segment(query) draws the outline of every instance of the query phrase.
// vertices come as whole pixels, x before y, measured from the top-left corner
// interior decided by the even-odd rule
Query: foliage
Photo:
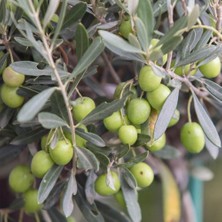
[[[0,0],[0,87],[4,84],[4,69],[9,65],[13,71],[25,75],[25,82],[21,84],[16,92],[25,102],[17,108],[9,108],[0,89],[0,165],[6,175],[19,162],[25,162],[29,165],[34,154],[41,149],[43,135],[47,138],[42,148],[47,152],[54,149],[59,140],[70,141],[74,150],[73,158],[68,164],[60,166],[54,164],[41,180],[36,178],[32,188],[38,189],[38,201],[44,210],[37,211],[32,218],[38,221],[47,221],[47,217],[54,221],[66,221],[78,205],[82,217],[89,221],[129,221],[140,222],[142,218],[138,197],[139,190],[136,179],[129,169],[137,163],[144,162],[150,165],[163,186],[164,222],[180,221],[182,193],[179,193],[183,182],[177,180],[175,172],[177,167],[171,161],[188,162],[192,168],[197,157],[201,159],[201,155],[208,151],[213,160],[218,157],[221,144],[221,127],[220,118],[222,99],[221,74],[216,72],[217,77],[212,79],[202,74],[198,68],[221,56],[222,26],[219,11],[222,6],[219,1],[187,1],[137,0],[133,1],[107,0],[92,1],[78,0],[49,1],[39,0]],[[161,78],[161,82],[171,93],[165,97],[159,94],[155,98],[155,104],[161,99],[160,110],[155,110],[152,106],[145,121],[141,125],[130,123],[128,116],[131,112],[128,107],[130,100],[137,98],[147,99],[150,92],[143,91],[138,82],[138,75],[145,64],[157,77]],[[197,121],[203,130],[205,138],[205,149],[194,157],[183,146],[178,136],[181,128],[187,122]],[[94,183],[101,174],[107,174],[106,185],[113,191],[114,183],[110,171],[116,172],[120,179],[122,195],[126,206],[121,211],[116,199],[103,198],[95,192]],[[136,142],[129,142],[129,135],[121,131],[124,143],[118,137],[118,129],[114,132],[109,132],[104,125],[103,120],[118,111],[121,115],[121,125],[132,125],[137,133]],[[90,97],[95,101],[97,107],[82,119],[77,121],[73,115],[77,98]],[[12,214],[14,221],[22,221],[24,202],[18,201],[18,208],[12,208],[13,204],[0,210],[0,219],[4,221],[15,211],[20,211],[20,219]],[[165,132],[167,136],[167,144],[156,152],[149,152],[148,148],[153,142],[161,137]],[[123,21],[128,21],[131,26],[127,33],[121,33],[119,27]],[[180,121],[169,129],[169,124],[174,117],[176,109],[180,112]],[[137,118],[141,117],[140,109],[136,106]],[[178,66],[182,71],[181,75],[175,73]],[[10,96],[10,105],[17,99]],[[217,70],[221,70],[222,65],[218,64]],[[19,193],[18,200],[23,197]],[[173,202],[174,207],[168,207]]]

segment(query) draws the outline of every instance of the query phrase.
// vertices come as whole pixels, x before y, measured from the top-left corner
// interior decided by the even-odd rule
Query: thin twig
[[[108,67],[113,78],[116,83],[119,84],[121,81],[118,75],[114,69],[107,56],[105,52],[103,52],[102,55],[103,60],[105,61],[108,66]]]
[[[32,1],[30,0],[29,1],[29,3],[32,15],[36,25],[36,27],[38,30],[43,43],[45,49],[47,54],[49,64],[53,70],[55,76],[59,86],[60,90],[62,94],[67,111],[72,135],[72,141],[75,148],[76,143],[75,140],[75,134],[74,121],[73,119],[71,110],[65,84],[64,85],[57,70],[56,65],[52,57],[52,50],[49,45],[47,41],[47,38],[45,34],[42,26],[40,22],[38,17],[38,13],[35,13],[35,9]]]

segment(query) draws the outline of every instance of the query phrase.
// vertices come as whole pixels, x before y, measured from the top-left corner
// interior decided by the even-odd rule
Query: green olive
[[[143,91],[147,91],[147,92],[155,90],[160,85],[161,81],[162,78],[156,75],[153,71],[151,67],[152,66],[144,66],[140,71],[138,78],[138,82],[140,87]]]
[[[201,127],[198,123],[194,122],[189,122],[185,124],[184,124],[181,130],[180,134],[180,138],[183,145],[189,152],[194,153],[198,153],[204,148],[205,144],[205,136],[203,131]]]
[[[151,146],[148,146],[148,149],[153,152],[161,150],[166,144],[166,134],[164,133],[161,137],[153,142]]]
[[[152,168],[147,164],[143,162],[138,162],[140,163],[137,163],[130,168],[131,173],[132,173],[135,178],[137,182],[137,186],[141,188],[143,188],[147,187],[152,183],[154,178],[154,174]]]
[[[137,98],[130,100],[127,106],[127,116],[130,121],[131,122],[136,125],[138,125],[144,123],[148,118],[150,114],[151,110],[151,108],[149,104],[146,99],[140,98]]]
[[[165,101],[170,94],[171,93],[170,89],[166,86],[162,84],[160,84],[158,88],[153,91],[149,92],[147,92],[147,97],[148,101],[152,107],[158,111],[161,110],[162,107]]]
[[[107,180],[107,173],[101,175],[97,177],[97,178],[95,182],[95,191],[99,194],[103,196],[107,196],[112,195],[118,192],[121,186],[119,178],[116,172],[112,171],[111,172],[112,181],[113,183],[114,189],[112,189],[109,185],[108,187]]]

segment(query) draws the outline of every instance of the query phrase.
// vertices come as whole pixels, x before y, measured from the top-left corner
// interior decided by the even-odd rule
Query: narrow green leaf
[[[32,43],[28,40],[26,38],[15,36],[14,39],[15,41],[22,45],[26,47],[32,47]]]
[[[200,7],[197,3],[193,8],[190,14],[189,13],[187,27],[189,29],[196,23],[198,18],[199,18],[200,14]]]
[[[38,120],[44,128],[49,129],[53,129],[58,127],[67,126],[69,129],[69,125],[61,118],[55,114],[47,112],[40,112],[38,115]]]
[[[110,222],[131,222],[131,221],[124,212],[121,211],[112,207],[112,206],[104,204],[104,203],[97,201],[96,200],[96,204],[98,208],[101,212],[101,213],[103,216],[105,220],[105,221]]]
[[[127,2],[128,6],[128,11],[131,16],[135,15],[136,11],[138,6],[139,0],[135,0],[133,1],[129,1]]]
[[[11,64],[10,65],[11,68],[15,71],[23,74],[29,76],[54,76],[54,73],[52,68],[48,66],[43,69],[39,69],[38,66],[39,64],[35,62],[29,61],[18,61]],[[62,70],[58,69],[58,73],[59,72],[61,76],[67,76],[68,74],[67,72]]]
[[[142,49],[139,49],[131,45],[126,41],[120,37],[112,33],[107,31],[99,30],[99,33],[100,35],[103,39],[106,47],[113,51],[112,49],[113,49],[117,48],[126,53],[126,52],[131,53],[145,54],[146,53],[140,50]]]
[[[2,23],[5,19],[6,13],[6,4],[7,0],[2,0],[0,3],[0,23],[4,24]]]
[[[0,59],[0,71],[1,69],[0,74],[2,72],[4,68],[7,64],[7,59],[9,54],[8,53],[4,53],[2,57]]]
[[[72,79],[80,74],[86,70],[95,60],[102,52],[104,49],[104,45],[102,40],[100,37],[96,37],[86,51],[79,61],[77,65],[70,76],[69,80],[70,79]]]
[[[212,31],[211,30],[208,30],[204,31],[204,32],[199,41],[196,47],[196,49],[205,47],[205,46],[209,41],[212,35]]]
[[[80,59],[83,55],[89,46],[89,38],[88,33],[86,29],[82,23],[79,23],[77,27],[75,36],[76,44],[76,54],[78,59]]]
[[[104,147],[106,146],[105,142],[101,137],[96,134],[88,132],[86,132],[80,128],[78,129],[77,127],[75,133],[89,142],[99,147]]]
[[[125,103],[126,97],[124,97],[119,100],[115,100],[109,103],[107,103],[105,102],[99,105],[91,112],[81,121],[82,124],[86,124],[93,123],[93,122],[101,120],[109,116],[114,112],[119,110],[119,109],[123,107],[124,103]]]
[[[63,210],[64,214],[66,217],[70,216],[73,211],[74,208],[73,199],[72,197],[77,193],[77,184],[76,180],[75,175],[72,174],[74,173],[71,173],[66,190],[64,194],[64,195],[62,203]]]
[[[26,147],[23,145],[9,145],[11,144],[4,146],[0,148],[0,166],[3,166],[12,162],[12,160],[14,160]]]
[[[205,134],[205,144],[208,151],[212,158],[215,159],[218,157],[219,153],[219,148],[221,147],[218,147],[209,140]]]
[[[155,126],[154,133],[153,138],[154,136],[154,140],[156,140],[161,137],[166,130],[172,117],[173,117],[175,110],[177,106],[179,94],[180,89],[179,88],[175,88],[168,97],[163,106],[158,116]]]
[[[56,89],[56,87],[52,87],[52,88],[47,89],[38,94],[30,99],[20,110],[17,116],[17,120],[22,123],[22,122],[26,122],[32,120],[38,113],[43,107],[48,100],[54,92]]]
[[[205,84],[208,91],[214,96],[221,101],[222,101],[222,87],[213,81],[212,81],[208,79],[204,79],[204,84]]]
[[[216,128],[214,124],[204,108],[200,102],[195,94],[195,93],[192,92],[194,100],[194,105],[196,113],[196,114],[205,134],[210,141],[215,145],[219,147],[221,147],[221,141]]]
[[[74,6],[67,12],[66,13],[63,25],[62,24],[62,29],[66,28],[72,25],[80,19],[82,18],[86,11],[87,7],[86,3],[80,2]]]
[[[161,50],[163,54],[163,55],[168,53],[169,52],[173,50],[182,42],[183,38],[182,36],[172,36],[171,38],[162,45]]]
[[[55,207],[50,208],[48,211],[47,209],[47,213],[48,213],[51,220],[51,221],[56,222],[67,222],[67,218]]]
[[[60,175],[63,168],[63,166],[60,166],[54,165],[46,174],[43,178],[40,184],[38,192],[38,201],[39,203],[43,203],[46,199],[55,185],[56,182]]]
[[[135,21],[136,32],[138,37],[138,39],[142,47],[143,51],[147,52],[145,51],[147,51],[149,47],[150,39],[147,38],[150,36],[147,36],[146,30],[145,26],[143,22],[140,18],[136,17],[134,21]]]
[[[181,51],[182,56],[181,56],[182,58],[187,57],[185,56],[191,53],[191,52],[196,46],[202,37],[203,31],[203,29],[201,28],[197,29],[195,29],[189,32],[189,33],[186,37],[181,44],[182,46],[181,45],[182,51],[181,49],[182,53]]]
[[[67,15],[66,12],[68,1],[69,0],[63,0],[60,11],[59,16],[59,20],[56,27],[55,32],[53,36],[52,43],[51,42],[51,47],[55,48],[54,47],[59,35],[62,28],[65,17]]]
[[[182,153],[181,154],[180,150],[176,149],[176,148],[169,145],[167,145],[162,149],[158,151],[152,153],[154,154],[154,155],[159,158],[168,160],[169,159],[175,159],[179,157],[181,157]]]
[[[76,201],[79,208],[82,213],[82,214],[87,222],[105,222],[104,218],[98,210],[95,204],[96,203],[90,204],[86,199],[85,194],[83,189],[78,183],[78,191],[74,198],[75,198]]]
[[[60,198],[60,194],[63,193],[66,183],[65,181],[60,181],[58,182],[57,182],[51,191],[44,203],[44,209],[47,210],[51,209],[57,202],[58,204],[58,202]]]
[[[99,162],[93,153],[89,150],[85,148],[76,148],[77,158],[78,156],[77,163],[77,167],[80,169],[84,169],[86,171],[93,169],[96,171],[100,170],[99,169]]]
[[[47,131],[44,129],[37,127],[39,128],[29,129],[28,133],[27,131],[24,131],[24,133],[20,134],[13,139],[10,143],[10,144],[17,145],[23,145],[21,144],[25,145],[33,142],[38,140],[39,139],[44,135],[45,135]]]
[[[182,17],[175,22],[173,27],[161,38],[157,45],[158,46],[163,44],[169,41],[169,39],[170,39],[174,36],[181,36],[182,34],[181,30],[185,28],[187,24],[187,19],[188,21],[187,17],[183,16],[185,17]],[[185,30],[184,31],[185,33]]]
[[[129,215],[133,222],[140,222],[142,218],[141,214],[141,210],[138,202],[136,189],[129,186],[124,178],[122,178],[121,183],[121,187],[123,194],[127,209]]]
[[[135,189],[137,187],[137,183],[135,178],[129,169],[125,167],[122,167],[121,170],[121,178],[122,176],[127,183],[129,187]]]
[[[141,153],[132,158],[128,160],[127,161],[127,162],[121,164],[120,162],[119,166],[124,166],[129,168],[130,167],[136,164],[136,163],[143,162],[147,157],[149,153],[148,151],[143,152],[145,153]]]
[[[54,1],[49,1],[49,4],[45,15],[43,21],[43,27],[45,28],[51,20],[57,9],[59,5],[60,1],[61,0],[52,0]]]
[[[67,110],[65,104],[64,99],[61,93],[61,91],[55,91],[51,97],[50,99],[52,110],[52,112],[56,114],[62,118],[62,119],[68,123],[69,121]]]
[[[216,46],[212,45],[204,48],[201,48],[192,52],[192,53],[188,55],[179,62],[178,61],[177,66],[181,66],[196,62],[205,59],[213,54],[213,55],[217,54],[222,51],[221,50],[222,47],[220,46]]]
[[[15,113],[16,110],[14,109],[12,109],[8,107],[7,107],[0,112],[1,113],[0,118],[0,128],[3,128],[1,129],[5,128],[13,117]]]
[[[142,21],[145,27],[146,33],[146,37],[148,40],[147,44],[149,45],[150,41],[152,37],[153,33],[155,18],[154,18],[152,5],[150,0],[140,0],[137,9],[137,14],[138,16]]]

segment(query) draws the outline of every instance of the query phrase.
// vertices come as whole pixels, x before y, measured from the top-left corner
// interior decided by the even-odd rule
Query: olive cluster
[[[24,98],[25,97],[18,95],[17,91],[21,85],[22,85],[25,80],[25,76],[22,74],[15,71],[9,66],[4,69],[2,76],[4,82],[1,87],[0,90],[1,99],[3,103],[7,106],[11,108],[16,108],[20,107],[23,103],[24,102]]]

